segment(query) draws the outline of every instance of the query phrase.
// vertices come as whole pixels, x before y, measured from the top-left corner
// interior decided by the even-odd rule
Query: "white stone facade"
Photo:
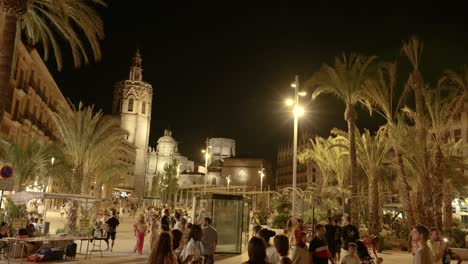
[[[189,160],[187,157],[181,155],[178,151],[178,143],[173,139],[171,130],[165,130],[164,135],[158,139],[156,148],[149,147],[147,155],[146,177],[146,181],[147,189],[150,190],[152,189],[152,178],[159,173],[161,174],[164,173],[164,168],[169,165],[175,160],[179,162],[179,175],[183,174],[188,175],[194,172],[194,162]]]
[[[133,175],[128,177],[121,187],[125,187],[129,189],[133,189],[133,195],[137,197],[142,197],[144,190],[144,183],[146,168],[146,153],[148,149],[151,116],[152,94],[152,86],[148,83],[144,82],[142,78],[141,58],[138,50],[133,58],[129,73],[129,79],[119,82],[115,84],[113,108],[113,112],[120,115],[121,119],[121,127],[128,132],[127,141],[135,147],[135,159]]]

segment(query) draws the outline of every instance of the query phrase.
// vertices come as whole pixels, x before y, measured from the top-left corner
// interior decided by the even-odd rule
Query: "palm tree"
[[[449,139],[448,136],[453,120],[453,116],[457,111],[457,105],[460,101],[458,96],[455,94],[450,95],[445,98],[442,98],[440,87],[436,88],[438,89],[426,91],[425,97],[426,107],[428,111],[428,117],[430,118],[432,147],[435,164],[433,175],[434,179],[432,182],[432,191],[431,195],[433,198],[434,203],[435,223],[437,227],[441,230],[443,225],[442,222],[442,189],[444,185],[444,179],[446,179],[444,169],[445,168],[443,150],[442,152],[443,145],[447,143]]]
[[[49,146],[43,145],[37,142],[33,142],[25,146],[20,145],[2,136],[0,139],[0,158],[11,165],[14,169],[14,190],[19,191],[24,190],[27,184],[31,183],[35,180],[39,180],[43,177],[47,175],[50,168],[50,159],[51,155]]]
[[[104,38],[103,22],[94,8],[93,4],[105,6],[104,0],[63,0],[59,1],[43,0],[0,0],[0,46],[2,50],[2,56],[0,56],[0,120],[2,120],[4,112],[11,106],[11,99],[12,91],[9,83],[12,70],[14,52],[16,44],[20,37],[20,33],[23,33],[25,41],[32,45],[42,45],[46,61],[53,52],[58,69],[62,69],[62,58],[60,50],[62,41],[58,40],[56,35],[71,47],[75,67],[80,65],[82,61],[88,64],[87,46],[91,49],[95,60],[99,60],[101,56],[99,41]]]
[[[417,144],[417,148],[420,148],[424,155],[425,167],[428,167],[429,159],[427,151],[426,129],[424,125],[425,121],[425,113],[424,92],[427,88],[422,77],[422,75],[419,69],[421,64],[421,56],[423,48],[423,45],[417,36],[412,36],[408,41],[403,43],[402,51],[406,56],[410,62],[413,69],[406,84],[405,91],[411,90],[414,91],[416,112],[414,114],[414,119],[416,131],[416,136],[415,140]],[[428,195],[423,195],[421,201],[418,207],[425,208],[432,208],[433,204],[432,197]],[[433,220],[430,214],[430,210],[422,212],[423,223],[431,227]],[[423,181],[427,184],[431,184],[429,173],[422,175]],[[427,187],[427,185],[421,185],[419,192],[422,193]],[[428,173],[430,171],[424,170]]]
[[[384,167],[389,164],[389,153],[391,146],[388,142],[385,130],[380,129],[375,136],[371,136],[370,132],[366,129],[362,135],[356,135],[357,160],[361,168],[364,172],[368,179],[368,189],[369,221],[368,228],[369,226],[369,233],[373,235],[378,235],[380,231],[380,220],[379,213],[380,209],[379,202],[379,183]],[[343,140],[348,140],[348,136],[347,133],[340,130],[335,129],[331,132]]]
[[[357,116],[355,107],[359,102],[366,103],[363,99],[362,94],[363,83],[373,78],[374,72],[375,56],[368,57],[352,54],[349,56],[336,57],[335,62],[333,66],[323,64],[318,72],[314,73],[311,79],[307,82],[307,86],[313,86],[317,88],[312,95],[312,99],[316,99],[320,94],[332,94],[342,101],[346,107],[344,114],[344,118],[347,122],[350,146],[349,147],[351,167],[350,174],[350,178],[352,189],[352,196],[357,195],[357,164],[355,140],[355,123]],[[351,213],[354,220],[359,223],[358,215],[359,211],[358,203],[352,201]]]
[[[117,118],[110,116],[103,116],[101,111],[95,112],[92,106],[85,108],[81,102],[77,107],[71,105],[71,110],[61,107],[57,113],[51,111],[51,116],[60,137],[64,154],[66,158],[72,167],[72,190],[84,194],[88,194],[90,189],[90,183],[96,181],[96,175],[99,175],[110,163],[114,162],[119,158],[128,158],[129,149],[125,143],[125,137],[127,132],[121,129],[120,122]],[[76,225],[76,215],[69,214],[70,221],[67,221],[69,230],[73,230]],[[77,209],[76,202],[72,208]]]
[[[403,162],[402,152],[405,145],[403,141],[407,139],[409,134],[404,132],[408,131],[402,118],[398,118],[398,112],[401,108],[405,95],[401,95],[397,102],[396,106],[394,106],[394,98],[397,80],[397,63],[388,63],[378,70],[377,79],[365,82],[363,90],[363,94],[367,101],[370,102],[372,107],[368,109],[371,114],[375,111],[387,120],[385,127],[386,133],[389,141],[392,145],[397,166],[399,189],[399,195],[403,208],[404,214],[409,226],[416,226],[414,212],[411,205],[410,194],[411,189],[406,178],[407,176]]]

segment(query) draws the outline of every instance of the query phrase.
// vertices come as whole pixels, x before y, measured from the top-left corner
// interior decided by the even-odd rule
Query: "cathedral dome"
[[[177,142],[172,137],[172,133],[169,129],[164,131],[164,136],[160,137],[157,142],[157,151],[159,155],[164,156],[171,156],[175,153],[177,152]]]

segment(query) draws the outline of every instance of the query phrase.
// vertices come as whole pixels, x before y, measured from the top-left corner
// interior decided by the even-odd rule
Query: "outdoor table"
[[[6,259],[6,263],[10,263],[10,259],[9,254],[11,251],[11,247],[14,243],[14,247],[16,251],[17,244],[21,244],[21,248],[20,263],[22,263],[23,256],[24,246],[27,242],[46,242],[57,241],[80,240],[80,255],[81,253],[82,241],[88,241],[85,256],[85,260],[88,257],[89,245],[90,240],[94,238],[91,236],[43,236],[41,237],[31,237],[25,238],[11,237],[7,237],[0,240],[7,242],[7,254],[8,258]]]

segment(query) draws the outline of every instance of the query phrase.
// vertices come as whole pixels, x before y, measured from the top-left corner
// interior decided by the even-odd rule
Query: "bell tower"
[[[141,65],[142,59],[138,49],[132,59],[129,71],[129,79],[117,82],[114,87],[113,113],[120,116],[121,123],[121,127],[128,132],[127,139],[128,143],[135,148],[135,158],[133,171],[130,172],[128,176],[119,187],[122,189],[127,189],[132,192],[133,197],[143,198],[144,192],[146,160],[149,141],[149,137],[151,117],[152,99],[152,88],[151,84],[144,82],[142,74],[143,70]]]

